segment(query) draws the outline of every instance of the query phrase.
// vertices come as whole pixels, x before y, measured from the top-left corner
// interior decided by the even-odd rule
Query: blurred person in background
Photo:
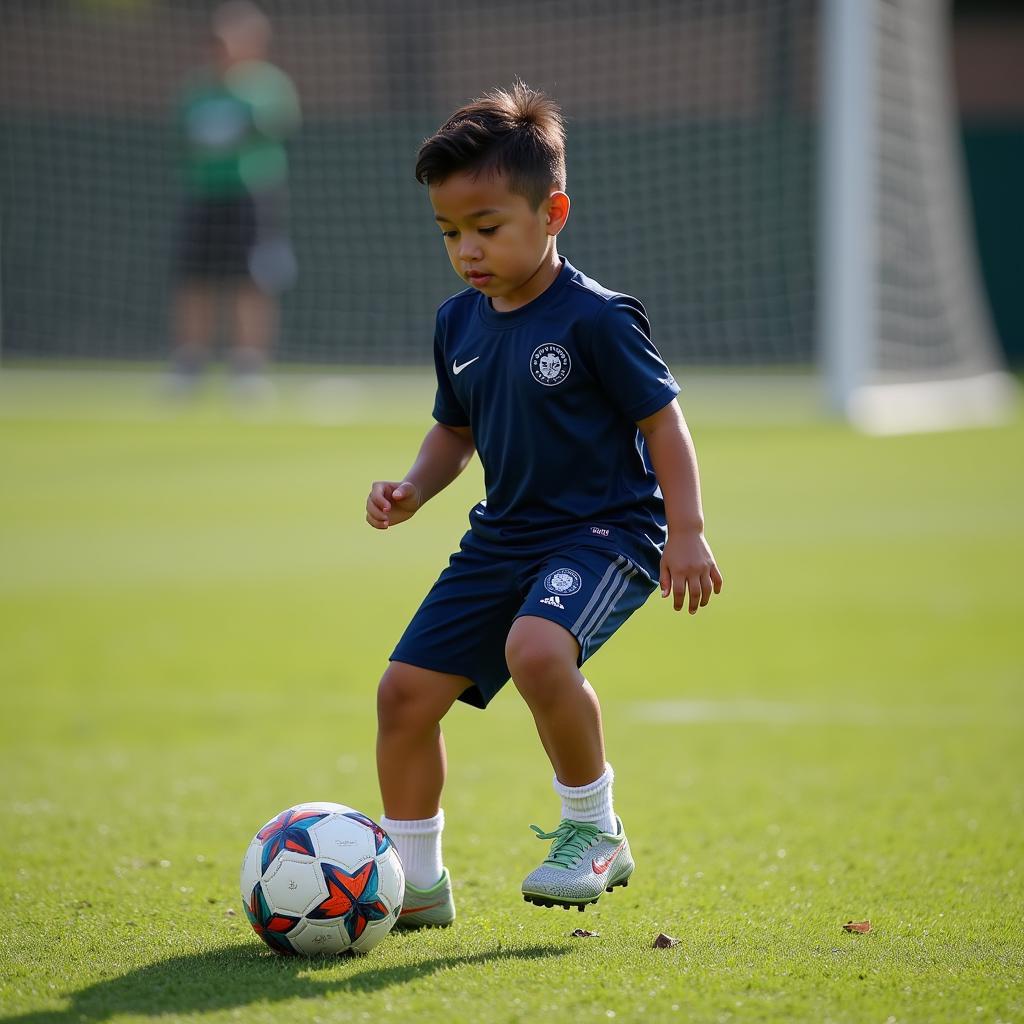
[[[232,0],[217,7],[212,18],[213,52],[209,65],[191,75],[178,102],[177,117],[184,143],[186,196],[179,224],[176,254],[177,289],[174,304],[174,391],[190,394],[210,357],[221,311],[226,315],[231,343],[230,360],[235,388],[244,397],[267,397],[271,390],[264,373],[278,322],[278,295],[295,281],[296,264],[288,233],[287,156],[284,141],[298,129],[301,115],[297,92],[289,77],[266,59],[272,35],[269,19],[249,0]]]

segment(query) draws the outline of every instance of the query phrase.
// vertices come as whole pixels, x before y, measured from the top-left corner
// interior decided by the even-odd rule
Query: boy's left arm
[[[664,499],[668,526],[668,535],[661,563],[660,582],[662,598],[674,593],[674,606],[677,611],[683,607],[687,589],[689,593],[689,611],[692,615],[722,589],[723,579],[704,535],[704,523],[697,460],[691,436],[679,405],[674,399],[657,412],[636,423],[644,436]]]

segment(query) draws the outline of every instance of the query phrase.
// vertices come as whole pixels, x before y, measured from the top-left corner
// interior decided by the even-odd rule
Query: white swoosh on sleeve
[[[479,359],[480,355],[465,362],[460,365],[457,360],[453,360],[452,371],[454,375],[458,375],[467,367]]]

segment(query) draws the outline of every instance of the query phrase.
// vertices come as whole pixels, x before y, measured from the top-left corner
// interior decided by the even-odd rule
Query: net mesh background
[[[879,0],[877,7],[875,101],[876,115],[877,335],[871,361],[876,380],[919,376],[940,377],[987,372],[1000,362],[977,274],[966,210],[964,174],[955,119],[948,32],[949,7],[945,0]]]
[[[424,190],[412,176],[418,146],[458,104],[517,77],[556,96],[568,121],[568,179],[574,209],[559,249],[579,268],[608,286],[643,299],[663,353],[677,363],[800,362],[812,356],[816,5],[812,0],[638,0],[632,2],[505,0],[471,2],[280,0],[263,4],[276,31],[270,58],[291,76],[301,96],[304,124],[289,144],[292,236],[299,267],[298,283],[283,296],[278,359],[369,364],[429,363],[434,308],[460,285],[447,262]],[[181,146],[172,112],[186,74],[203,61],[212,3],[0,1],[0,176],[4,354],[153,357],[168,351],[173,239],[182,198]]]

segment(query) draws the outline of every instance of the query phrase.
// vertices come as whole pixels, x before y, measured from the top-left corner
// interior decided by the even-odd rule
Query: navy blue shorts
[[[484,708],[511,677],[505,658],[505,643],[513,622],[521,615],[537,616],[560,624],[576,638],[580,647],[580,666],[647,600],[656,585],[637,563],[608,547],[569,543],[555,554],[525,558],[501,557],[482,551],[465,541],[423,601],[389,659],[446,674],[463,675],[474,682],[459,698],[475,707]]]

